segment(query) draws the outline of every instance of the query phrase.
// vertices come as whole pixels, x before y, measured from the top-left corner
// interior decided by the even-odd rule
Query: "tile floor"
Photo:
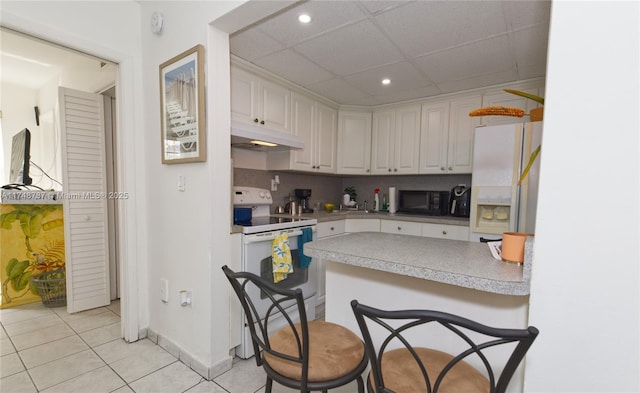
[[[0,311],[0,391],[4,393],[35,392],[55,393],[124,392],[151,393],[165,392],[170,393],[188,392],[193,393],[256,393],[264,391],[265,377],[264,370],[255,366],[255,359],[243,360],[236,358],[232,369],[211,381],[207,381],[159,346],[146,339],[128,344],[120,338],[120,306],[118,300],[109,306],[69,315],[64,308],[46,308],[39,302]],[[274,393],[290,393],[295,391],[274,383]],[[356,392],[356,383],[331,392]],[[318,314],[324,316],[324,310],[319,307]]]

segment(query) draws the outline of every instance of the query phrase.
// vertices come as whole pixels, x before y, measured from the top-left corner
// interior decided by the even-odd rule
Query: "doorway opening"
[[[116,63],[10,29],[0,28],[2,44],[1,52],[3,69],[1,79],[4,102],[0,99],[2,114],[2,133],[0,141],[4,170],[0,178],[4,184],[7,177],[12,135],[24,128],[30,129],[32,135],[31,170],[34,185],[45,190],[66,191],[62,180],[65,160],[62,156],[62,144],[58,87],[62,86],[102,96],[104,116],[104,162],[106,170],[104,177],[107,192],[117,192],[116,123],[116,80],[118,67]],[[109,300],[120,299],[119,277],[121,268],[118,258],[118,218],[117,204],[108,200],[104,221],[108,223],[107,251],[108,261]]]

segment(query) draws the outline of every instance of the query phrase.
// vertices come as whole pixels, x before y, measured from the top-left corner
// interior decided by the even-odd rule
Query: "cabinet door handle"
[[[366,172],[369,173],[371,171],[368,169],[366,169]]]
[[[330,230],[333,231],[334,231],[334,227],[331,227]]]
[[[440,167],[441,171],[445,171],[445,167],[441,167],[441,169]]]
[[[389,167],[388,172],[391,172],[391,168],[390,169]]]
[[[261,123],[259,124],[264,125],[265,123],[265,121],[263,120],[259,122]]]
[[[394,168],[394,172],[397,172],[397,168]]]
[[[443,235],[447,235],[447,231],[445,230],[443,230],[442,233]]]
[[[397,228],[398,231],[401,231],[402,229],[401,225],[400,227],[399,225]]]
[[[259,121],[258,117],[257,119],[256,117],[253,121],[256,123],[260,122]]]
[[[450,165],[448,169],[449,171],[453,170],[453,167],[451,166]]]

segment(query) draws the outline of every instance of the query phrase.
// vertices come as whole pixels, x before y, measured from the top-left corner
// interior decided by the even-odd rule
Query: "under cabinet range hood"
[[[301,138],[290,134],[272,130],[262,127],[232,121],[231,126],[231,147],[263,151],[283,150],[298,149],[304,149],[304,143]]]

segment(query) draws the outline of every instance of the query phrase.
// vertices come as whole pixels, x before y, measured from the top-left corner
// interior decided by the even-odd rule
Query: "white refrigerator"
[[[479,127],[475,129],[474,139],[472,185],[470,220],[470,241],[478,241],[482,238],[491,240],[500,239],[503,232],[522,232],[534,234],[535,230],[536,212],[538,193],[539,171],[541,152],[532,166],[528,175],[520,185],[517,184],[523,169],[527,164],[532,152],[541,144],[543,123],[539,122],[513,124]]]

